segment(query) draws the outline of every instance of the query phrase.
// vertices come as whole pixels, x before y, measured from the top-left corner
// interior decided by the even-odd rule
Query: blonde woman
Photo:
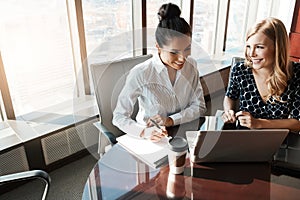
[[[267,18],[258,23],[249,30],[246,37],[245,62],[237,63],[232,69],[227,91],[223,102],[224,110],[223,119],[225,123],[235,123],[237,119],[240,126],[252,129],[255,128],[287,128],[293,131],[300,131],[300,63],[289,62],[289,39],[284,25],[279,19],[273,18]],[[239,99],[239,110],[235,112],[234,108]]]

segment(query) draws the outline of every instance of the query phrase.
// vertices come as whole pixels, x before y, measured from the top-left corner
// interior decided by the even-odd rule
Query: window
[[[253,1],[247,0],[230,0],[229,16],[228,23],[227,35],[226,44],[225,48],[226,52],[235,52],[243,49],[246,32],[248,29],[250,27],[257,21],[265,18],[271,16],[279,18],[285,25],[288,32],[289,32],[291,24],[293,9],[295,4],[295,0],[280,1],[274,0],[257,0]]]
[[[293,9],[295,4],[295,0],[282,1],[274,0],[231,0],[227,1],[213,0],[194,0],[193,32],[193,39],[212,57],[216,57],[223,54],[224,52],[229,53],[235,53],[243,50],[244,40],[247,29],[259,20],[271,16],[277,17],[283,21],[288,31],[289,31],[292,18]],[[226,25],[226,17],[228,13],[228,21]]]
[[[244,33],[246,28],[245,25],[245,21],[247,13],[246,11],[247,1],[248,0],[231,0],[230,3],[229,14],[228,25],[226,43],[226,51],[235,51],[243,49],[244,39]]]
[[[146,12],[147,18],[147,47],[148,51],[146,52],[153,54],[157,52],[157,50],[155,46],[156,39],[155,38],[155,31],[159,22],[157,14],[159,9],[161,6],[162,5],[166,3],[172,3],[178,5],[181,9],[181,0],[175,0],[171,1],[165,0],[147,0],[147,8]]]
[[[215,0],[196,0],[194,1],[194,5],[193,26],[192,24],[193,30],[193,41],[197,43],[204,50],[210,55],[212,54],[214,47],[214,43],[216,31],[215,29],[217,18],[217,1]]]
[[[56,0],[47,1],[31,0],[24,1],[20,0],[0,1],[0,47],[14,109],[16,116],[19,116],[64,102],[73,98],[75,76],[71,42],[68,22],[66,1]]]
[[[82,83],[87,80],[77,76],[81,69],[80,52],[76,22],[74,1],[70,0],[65,1],[57,0],[44,1],[34,0],[23,1],[19,0],[0,1],[0,50],[6,74],[15,115],[20,117],[28,113],[35,112],[49,107],[54,108],[59,104],[72,100],[75,92],[80,95],[84,93]],[[280,1],[276,0],[230,0],[226,1],[216,0],[193,0],[189,1],[177,0],[149,0],[145,1],[125,0],[82,0],[82,7],[85,32],[86,46],[88,57],[88,64],[107,61],[113,59],[142,54],[138,50],[142,45],[141,32],[135,32],[142,28],[142,2],[146,2],[147,38],[148,53],[156,52],[154,32],[158,24],[157,13],[160,6],[164,3],[172,2],[181,8],[183,17],[189,22],[190,10],[190,5],[194,5],[193,16],[193,43],[197,43],[191,51],[197,54],[195,58],[201,57],[196,49],[203,49],[205,54],[214,60],[219,55],[241,51],[246,30],[257,20],[268,16],[275,16],[282,20],[289,31],[293,14],[295,0]],[[1,99],[0,103],[3,111],[3,103]],[[228,23],[225,22],[228,14]]]
[[[83,0],[82,2],[84,23],[85,27],[86,40],[88,59],[89,64],[98,62],[102,62],[114,59],[120,57],[128,57],[132,56],[133,46],[133,28],[132,21],[133,23],[132,14],[132,0],[104,0],[100,1],[92,0]]]

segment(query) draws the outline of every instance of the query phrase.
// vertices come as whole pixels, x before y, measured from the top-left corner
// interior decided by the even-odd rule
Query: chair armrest
[[[116,136],[114,134],[107,130],[107,128],[102,124],[100,123],[102,122],[96,122],[92,124],[97,128],[98,128],[98,130],[102,132],[106,138],[107,138],[111,145],[113,145],[117,143]]]
[[[50,177],[48,173],[42,170],[29,170],[31,171],[27,171],[10,174],[6,175],[0,176],[0,184],[4,184],[9,183],[26,180],[35,179],[39,179],[44,181],[46,185],[45,186],[42,198],[43,200],[46,199],[47,194],[49,189],[49,186],[51,181]]]

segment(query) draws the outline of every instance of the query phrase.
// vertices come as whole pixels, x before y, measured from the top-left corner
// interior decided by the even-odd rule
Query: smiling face
[[[179,70],[183,68],[185,62],[187,57],[191,54],[191,38],[187,36],[182,36],[180,37],[175,37],[170,41],[168,45],[163,45],[165,46],[161,47],[157,44],[158,52],[160,56],[160,58],[165,65],[172,68],[176,70]]]
[[[253,69],[257,70],[263,68],[272,70],[274,65],[275,59],[275,49],[274,42],[261,32],[257,32],[257,33],[251,36],[246,42],[246,54],[251,60]]]

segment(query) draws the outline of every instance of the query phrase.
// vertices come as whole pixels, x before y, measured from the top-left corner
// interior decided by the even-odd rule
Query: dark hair
[[[180,37],[184,35],[182,34],[186,35],[191,36],[192,34],[190,25],[181,17],[180,18],[181,11],[177,5],[170,3],[166,4],[163,4],[159,9],[158,13],[159,23],[156,30],[155,34],[156,40],[159,46],[161,47],[168,44],[172,39],[174,37]]]

